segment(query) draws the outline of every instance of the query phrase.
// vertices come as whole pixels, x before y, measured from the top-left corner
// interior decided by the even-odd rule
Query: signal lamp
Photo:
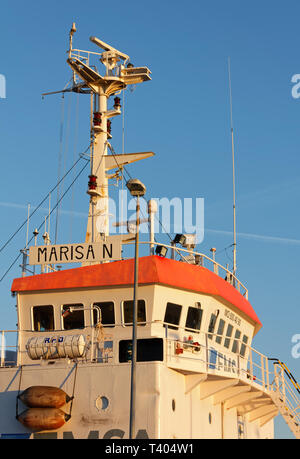
[[[166,247],[159,245],[157,245],[155,251],[156,255],[158,255],[164,257],[166,256],[168,249]]]

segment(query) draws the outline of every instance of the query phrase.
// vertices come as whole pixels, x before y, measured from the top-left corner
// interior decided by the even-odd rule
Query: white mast
[[[115,175],[108,177],[107,171],[111,169],[120,169],[123,165],[154,155],[150,152],[118,155],[107,155],[108,140],[111,136],[110,131],[111,123],[110,118],[121,114],[120,98],[115,96],[113,109],[108,110],[107,104],[109,97],[118,93],[130,84],[134,84],[150,80],[150,70],[146,67],[135,67],[129,63],[125,66],[129,60],[128,56],[95,37],[89,39],[105,51],[101,53],[93,53],[72,48],[72,37],[76,29],[74,23],[70,33],[70,43],[69,56],[67,61],[74,73],[84,81],[85,87],[89,88],[92,95],[91,112],[91,170],[87,192],[90,196],[89,212],[86,237],[86,242],[97,242],[109,234],[108,179]],[[89,62],[90,57],[97,55],[106,68],[106,76],[101,76]]]

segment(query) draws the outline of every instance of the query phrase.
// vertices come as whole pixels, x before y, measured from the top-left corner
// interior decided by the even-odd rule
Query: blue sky
[[[300,333],[299,288],[300,219],[299,215],[300,183],[300,100],[292,98],[292,75],[300,73],[298,18],[300,13],[300,2],[260,1],[245,2],[235,1],[130,1],[98,2],[92,6],[78,1],[25,2],[17,1],[1,6],[0,31],[0,73],[6,78],[6,99],[0,99],[1,196],[0,201],[1,221],[0,240],[3,244],[27,216],[27,205],[36,206],[57,181],[62,105],[64,110],[63,153],[63,167],[68,168],[89,143],[88,96],[66,95],[63,105],[61,96],[50,96],[42,100],[40,93],[62,89],[71,77],[66,60],[69,28],[74,20],[78,30],[74,37],[74,47],[98,51],[88,38],[95,35],[128,54],[135,65],[147,65],[152,72],[152,81],[125,92],[125,152],[154,151],[157,157],[130,166],[130,175],[138,177],[147,185],[147,197],[203,197],[205,201],[205,237],[198,249],[208,254],[212,246],[217,248],[216,258],[221,264],[232,263],[232,249],[223,250],[232,243],[232,172],[227,58],[231,58],[231,67],[236,164],[237,244],[238,277],[249,288],[249,298],[263,324],[263,328],[255,338],[254,347],[269,356],[282,358],[300,381],[299,359],[291,357],[292,336]],[[62,207],[59,231],[60,243],[70,238],[78,242],[84,239],[88,201],[86,193],[87,170],[81,177]],[[9,293],[12,279],[20,275],[18,262],[0,284],[1,300],[1,328],[13,329],[16,322],[14,302]],[[24,245],[27,232],[25,228],[0,254],[1,276]],[[113,120],[113,147],[118,154],[122,148],[122,118]],[[291,436],[282,421],[276,422],[276,435],[287,438]],[[38,211],[30,223],[30,232],[43,221],[45,213]],[[112,196],[118,190],[112,187]],[[54,229],[54,216],[50,223]]]

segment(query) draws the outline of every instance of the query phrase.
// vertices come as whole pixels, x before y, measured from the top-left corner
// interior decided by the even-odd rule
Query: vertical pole
[[[265,374],[264,361],[264,357],[265,356],[261,355],[261,366],[262,380],[262,384],[264,388],[265,386]]]
[[[20,251],[22,254],[22,277],[25,277],[26,275],[27,258],[27,249],[24,249]]]
[[[138,265],[139,233],[139,217],[140,209],[139,196],[137,196],[136,215],[136,227],[135,250],[135,255],[134,278],[134,289],[133,312],[132,347],[131,377],[131,387],[130,410],[130,419],[129,438],[132,439],[134,438],[135,430],[135,422],[136,400],[136,371],[137,349],[137,331],[138,301],[137,297],[138,289]]]
[[[173,259],[174,261],[175,257],[175,244],[172,240],[171,245],[172,246],[171,253],[171,259]]]
[[[232,155],[233,180],[233,239],[234,237],[233,246],[233,275],[236,276],[236,220],[236,210],[235,187],[235,174],[234,141],[233,125],[232,108],[232,98],[231,81],[230,58],[228,58],[228,71],[229,81],[230,103],[230,111],[231,133]],[[233,279],[234,284],[232,285],[235,285],[235,279]]]
[[[1,343],[1,363],[0,365],[1,367],[4,366],[5,362],[5,343],[4,345],[5,341],[4,330],[2,330]]]
[[[157,204],[155,200],[152,199],[148,201],[148,205],[149,223],[150,243],[150,255],[154,255],[154,250],[155,240],[154,233],[155,235],[154,220],[154,215],[157,211]]]
[[[254,378],[253,371],[253,363],[252,348],[249,348],[249,354],[250,370],[250,378],[252,382]]]

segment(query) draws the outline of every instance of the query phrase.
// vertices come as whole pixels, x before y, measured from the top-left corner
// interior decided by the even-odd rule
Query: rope
[[[57,188],[62,181],[71,171],[82,158],[81,155],[76,162],[73,165],[59,181],[50,191],[37,206],[26,219],[17,229],[12,235],[0,249],[0,254],[4,249],[18,233],[23,227],[27,222],[36,212],[48,198],[51,193]]]
[[[23,366],[21,364],[20,369],[20,377],[19,381],[18,394],[16,398],[16,417],[18,420],[18,402],[20,394],[21,382]]]
[[[128,179],[132,179],[132,177],[128,171],[127,170],[125,166],[120,166],[117,160],[115,151],[114,151],[113,147],[109,144],[112,155],[113,156],[119,170],[124,170],[127,175],[130,178]],[[164,227],[161,221],[157,215],[155,213],[155,217],[163,230],[168,237],[171,243],[173,240],[171,236]],[[187,260],[183,254],[176,249],[176,247],[174,247],[174,249],[178,255],[179,255],[182,260],[187,261]],[[142,210],[140,210],[142,216],[145,220],[145,216]],[[157,244],[158,242],[154,236],[154,240]],[[123,178],[123,173],[122,176]]]
[[[60,134],[60,146],[59,150],[58,167],[58,180],[60,179],[61,169],[62,152],[63,138],[64,118],[64,100],[65,102],[64,94],[62,94],[62,102],[61,113]],[[58,225],[59,211],[59,207],[57,207],[56,215],[55,234],[55,242],[56,244],[57,237]],[[58,185],[57,190],[57,202],[59,199],[60,193],[60,189]]]
[[[76,107],[75,128],[74,138],[73,153],[73,162],[75,159],[76,154],[78,139],[78,134],[79,114],[79,93],[77,93],[76,103]],[[72,241],[73,224],[74,214],[74,188],[72,188],[71,205],[70,227],[69,234],[69,238],[70,244]],[[74,178],[74,173],[73,176]]]
[[[75,391],[75,386],[77,375],[78,362],[76,362],[75,365],[75,372],[74,379],[73,390],[71,400],[70,406],[69,417],[71,417],[72,407],[73,407],[73,403]]]
[[[77,179],[81,174],[84,170],[88,164],[88,162],[86,162],[84,166],[79,172],[75,178],[63,194],[55,206],[51,211],[49,214],[49,216],[50,216],[62,200],[69,190],[73,185]],[[5,277],[17,261],[21,255],[21,252],[14,260],[10,266],[1,278],[0,281],[1,282]],[[39,231],[44,224],[44,220],[39,227],[37,228]],[[28,245],[34,238],[34,236],[32,236],[32,238],[28,241]],[[78,159],[76,163],[79,161]],[[70,168],[69,172],[71,170]]]

